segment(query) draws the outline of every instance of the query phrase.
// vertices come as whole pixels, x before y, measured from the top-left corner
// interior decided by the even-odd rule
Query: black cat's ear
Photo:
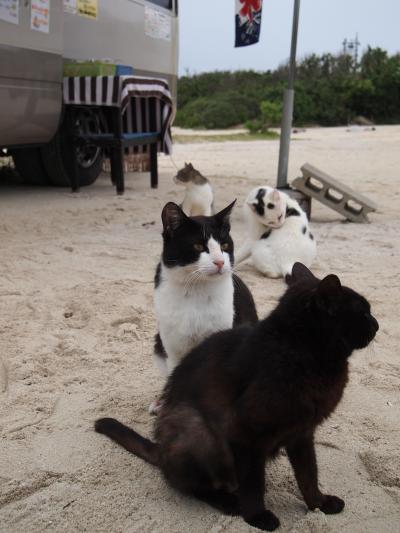
[[[232,210],[237,200],[235,199],[234,201],[225,208],[213,216],[222,224],[225,223],[229,223],[229,218]]]
[[[297,261],[293,266],[291,275],[287,274],[285,278],[286,283],[290,286],[300,281],[317,281],[317,279],[311,271],[303,264]]]
[[[321,281],[318,284],[316,296],[318,307],[326,312],[331,315],[335,314],[342,293],[341,288],[341,283],[338,277],[334,274],[330,274]]]
[[[187,218],[188,218],[180,207],[176,204],[172,202],[168,202],[164,207],[161,215],[164,231],[168,232],[172,232],[180,227]]]

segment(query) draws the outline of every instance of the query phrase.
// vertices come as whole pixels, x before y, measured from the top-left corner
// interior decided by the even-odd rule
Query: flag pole
[[[293,115],[294,93],[294,85],[296,65],[296,56],[299,16],[300,4],[300,0],[294,0],[294,6],[292,32],[291,48],[290,57],[288,86],[284,93],[283,112],[281,130],[279,156],[277,183],[277,188],[288,188],[288,183],[287,179],[288,173],[289,149]]]

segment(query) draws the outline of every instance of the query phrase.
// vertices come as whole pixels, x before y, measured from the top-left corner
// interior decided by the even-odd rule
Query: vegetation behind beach
[[[400,53],[391,56],[381,48],[368,48],[357,63],[353,57],[347,54],[334,55],[330,54],[318,55],[312,54],[299,61],[297,67],[295,89],[294,126],[307,126],[311,125],[334,126],[349,124],[361,115],[375,124],[393,124],[400,123]],[[180,77],[178,84],[178,109],[175,125],[190,128],[226,128],[242,124],[257,125],[262,116],[263,103],[267,102],[280,108],[288,77],[288,65],[283,65],[273,71],[220,71]],[[276,118],[266,127],[275,125]]]

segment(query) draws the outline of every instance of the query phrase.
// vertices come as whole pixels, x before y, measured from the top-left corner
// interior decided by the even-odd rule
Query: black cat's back
[[[218,406],[218,398],[223,387],[222,382],[235,386],[237,379],[245,374],[238,354],[246,351],[247,342],[254,329],[254,325],[244,324],[231,329],[214,333],[191,351],[175,369],[167,383],[163,395],[171,402],[175,403],[181,400],[186,402],[190,397],[196,405],[198,399],[204,399],[204,383],[207,383],[208,392],[207,396],[210,401]],[[211,395],[210,390],[214,381],[218,383],[219,392],[215,389]],[[247,370],[253,367],[254,361],[248,360]]]

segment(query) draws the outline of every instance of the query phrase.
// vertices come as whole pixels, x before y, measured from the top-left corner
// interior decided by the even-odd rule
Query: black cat
[[[162,407],[156,422],[154,443],[113,419],[107,418],[96,421],[96,431],[107,435],[133,453],[161,469],[168,482],[177,489],[194,496],[230,514],[241,514],[246,522],[262,530],[273,530],[279,526],[279,520],[264,504],[265,480],[265,463],[284,447],[294,470],[299,487],[309,509],[318,508],[325,513],[339,513],[344,508],[344,501],[338,497],[324,494],[319,489],[314,440],[315,428],[333,412],[341,398],[348,378],[348,358],[354,350],[366,347],[375,336],[379,325],[370,312],[370,306],[366,299],[349,288],[341,286],[338,276],[329,275],[320,281],[302,264],[296,263],[288,281],[289,287],[275,310],[256,326],[243,326],[212,335],[191,352],[174,371],[165,388]]]

